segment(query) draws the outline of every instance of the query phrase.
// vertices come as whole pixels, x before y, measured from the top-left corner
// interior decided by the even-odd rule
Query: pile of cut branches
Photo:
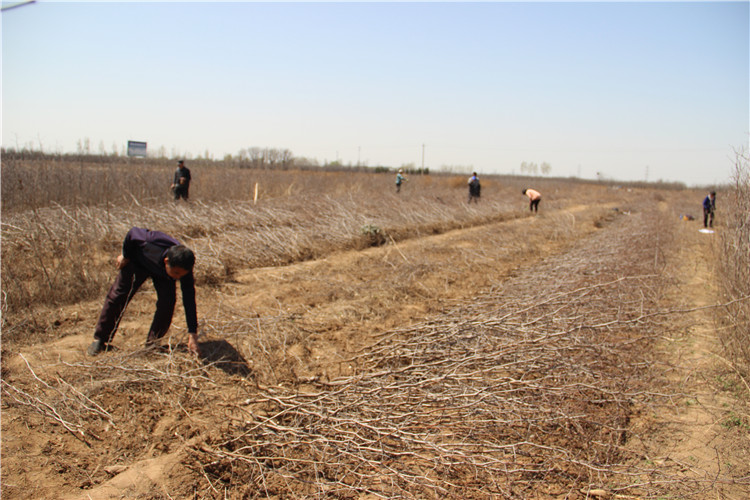
[[[250,497],[264,497],[292,490],[303,496],[352,496],[371,494],[383,497],[450,497],[459,498],[520,497],[531,493],[555,496],[574,489],[605,489],[647,495],[660,490],[652,474],[669,482],[668,471],[638,468],[638,458],[626,451],[627,427],[634,403],[657,400],[660,396],[644,392],[648,349],[658,328],[658,304],[665,281],[659,241],[665,242],[664,231],[644,214],[620,216],[615,228],[600,233],[572,251],[526,272],[461,308],[427,323],[382,334],[379,340],[346,361],[358,368],[355,376],[332,380],[301,381],[292,388],[276,387],[251,394],[234,408],[245,421],[226,434],[196,446],[190,466],[206,479],[204,495],[217,494],[229,485]]]

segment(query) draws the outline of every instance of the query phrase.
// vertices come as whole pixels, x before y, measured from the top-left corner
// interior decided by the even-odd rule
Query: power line
[[[0,11],[4,12],[5,11],[18,7],[35,3],[36,0],[28,0],[24,1],[13,4],[0,7]]]

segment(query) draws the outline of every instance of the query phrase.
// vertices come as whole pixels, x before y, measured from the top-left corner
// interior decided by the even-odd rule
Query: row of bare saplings
[[[176,162],[163,159],[144,159],[100,156],[95,157],[42,156],[27,158],[5,154],[2,159],[2,210],[6,213],[59,205],[68,207],[81,206],[117,206],[152,205],[169,201],[173,195],[170,188],[173,181]],[[243,163],[201,160],[187,162],[192,178],[190,197],[201,201],[246,200],[258,197],[265,199],[282,196],[296,178],[298,189],[306,184],[313,190],[319,178],[316,172],[291,172],[279,170],[245,169]]]
[[[336,379],[299,380],[296,385],[265,387],[232,379],[222,386],[211,366],[197,366],[184,356],[142,356],[137,353],[113,353],[105,359],[75,363],[54,375],[33,373],[29,384],[3,377],[4,403],[29,407],[91,447],[107,433],[119,435],[96,461],[109,465],[147,452],[157,437],[147,426],[127,427],[137,408],[132,401],[150,401],[149,415],[163,415],[176,408],[190,417],[168,429],[170,436],[193,436],[201,414],[223,415],[222,422],[190,439],[184,465],[195,472],[182,493],[222,499],[228,491],[247,499],[293,493],[300,497],[354,497],[369,493],[383,497],[523,498],[533,495],[555,497],[575,491],[651,498],[667,491],[684,498],[706,486],[681,477],[669,464],[654,465],[631,438],[628,423],[633,413],[646,407],[653,411],[675,395],[649,392],[652,342],[666,328],[658,304],[666,281],[662,245],[669,245],[669,228],[641,213],[624,217],[569,252],[528,269],[467,305],[418,325],[382,333],[370,346],[341,361],[357,368],[354,376]],[[220,336],[224,327],[235,344],[254,341],[260,325],[272,332],[273,319],[235,319],[231,325],[209,317],[207,327]]]
[[[691,489],[695,485],[672,476],[668,467],[655,468],[629,446],[628,421],[636,406],[656,403],[662,396],[646,393],[650,346],[660,328],[658,306],[665,280],[658,244],[667,243],[666,230],[641,214],[620,220],[617,229],[601,232],[570,252],[526,272],[470,304],[424,324],[385,333],[370,347],[342,362],[357,366],[358,374],[342,379],[318,380],[311,385],[262,391],[233,406],[244,422],[223,435],[195,446],[190,465],[202,479],[203,495],[219,497],[227,487],[244,497],[267,497],[293,491],[304,497],[351,497],[368,493],[387,498],[517,498],[543,493],[553,497],[577,490],[635,495],[657,494],[666,487]]]
[[[413,191],[396,198],[390,177],[381,179],[374,174],[348,174],[302,173],[287,177],[271,172],[262,179],[265,192],[274,194],[256,203],[250,200],[256,174],[246,171],[239,173],[215,168],[204,174],[197,188],[225,194],[241,185],[247,191],[244,200],[203,201],[198,194],[192,202],[175,204],[166,194],[161,203],[148,203],[140,188],[150,191],[155,171],[143,167],[128,173],[124,164],[114,169],[101,165],[100,172],[84,171],[82,185],[105,189],[107,184],[118,187],[118,203],[101,203],[108,198],[101,193],[80,203],[65,198],[62,193],[80,193],[74,167],[45,164],[35,168],[24,167],[40,181],[49,182],[45,172],[59,181],[56,188],[31,182],[31,190],[47,197],[39,201],[29,192],[16,206],[3,196],[2,310],[25,313],[24,324],[43,330],[42,319],[33,315],[36,307],[69,304],[99,296],[112,279],[112,259],[118,252],[124,235],[132,225],[165,231],[189,245],[199,254],[197,276],[204,283],[219,283],[240,268],[282,264],[318,257],[328,252],[437,232],[513,216],[514,200],[520,198],[516,186],[502,185],[479,205],[467,206],[463,189],[458,194],[449,179],[416,178],[411,180]],[[3,190],[13,184],[13,165],[3,165]],[[559,187],[557,198],[574,197],[575,184]],[[24,209],[26,201],[33,207]]]
[[[747,380],[750,375],[750,160],[748,154],[740,152],[737,156],[733,178],[734,182],[724,209],[719,213],[726,218],[726,227],[721,230],[721,251],[718,261],[721,278],[720,283],[727,305],[722,318],[727,326],[719,330],[725,349],[740,372]]]

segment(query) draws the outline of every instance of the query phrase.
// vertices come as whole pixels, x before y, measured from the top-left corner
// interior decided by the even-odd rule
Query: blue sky
[[[748,2],[622,2],[340,3],[59,2],[41,1],[2,13],[2,146],[43,148],[48,151],[72,152],[87,138],[93,151],[122,149],[127,140],[147,141],[151,151],[163,148],[171,155],[222,157],[252,147],[289,149],[297,156],[356,164],[398,166],[415,163],[435,169],[450,167],[487,173],[519,173],[521,162],[550,163],[552,175],[594,178],[598,172],[611,179],[681,181],[691,185],[729,181],[737,148],[747,148],[750,131],[750,14]]]

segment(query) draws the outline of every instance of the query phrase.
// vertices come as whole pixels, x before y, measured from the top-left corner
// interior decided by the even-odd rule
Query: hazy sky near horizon
[[[593,178],[599,172],[610,179],[680,181],[692,185],[729,182],[737,149],[747,148],[750,135],[750,11],[748,2],[494,2],[270,3],[248,2],[65,2],[40,0],[2,13],[2,146],[43,148],[51,152],[75,152],[80,141],[88,139],[93,152],[122,150],[128,140],[147,141],[151,152],[164,148],[169,155],[223,157],[251,147],[289,149],[297,157],[395,167],[411,163],[437,170],[447,166],[486,173],[520,173],[521,162],[550,163],[551,175]]]

